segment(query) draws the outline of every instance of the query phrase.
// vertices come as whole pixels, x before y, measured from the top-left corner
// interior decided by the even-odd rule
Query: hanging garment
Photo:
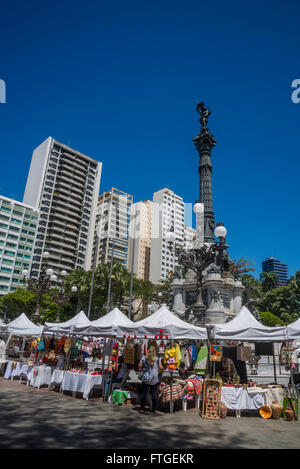
[[[41,339],[38,345],[37,350],[39,351],[43,351],[45,350],[45,346],[44,341],[45,340]]]
[[[252,354],[251,347],[242,346],[238,346],[237,349],[237,360],[243,361],[247,361],[251,360]]]
[[[184,370],[187,370],[191,365],[190,361],[190,357],[188,348],[184,347],[183,346],[181,353],[181,364],[185,365],[184,366]]]
[[[191,343],[190,347],[192,350],[192,362],[195,362],[197,359],[197,355],[198,355],[196,346],[192,344]]]
[[[64,352],[67,354],[69,351],[71,346],[71,342],[70,338],[67,338],[65,341],[64,345],[63,349],[64,347]]]
[[[195,372],[199,374],[205,374],[207,365],[208,353],[208,347],[205,345],[200,348],[194,368]]]

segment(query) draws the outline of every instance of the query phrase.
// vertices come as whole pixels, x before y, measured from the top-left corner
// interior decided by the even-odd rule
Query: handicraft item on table
[[[134,343],[130,341],[128,341],[124,350],[123,357],[124,355],[124,363],[127,364],[132,364],[132,366],[135,362],[135,352]]]
[[[290,346],[284,342],[281,347],[280,354],[280,364],[283,365],[290,365],[292,362],[292,360],[294,348]]]
[[[217,362],[221,361],[222,357],[223,347],[219,345],[215,344],[211,344],[210,347],[210,361],[217,361]]]
[[[204,381],[203,398],[202,417],[209,419],[220,419],[220,402],[221,384],[219,380],[208,379]]]

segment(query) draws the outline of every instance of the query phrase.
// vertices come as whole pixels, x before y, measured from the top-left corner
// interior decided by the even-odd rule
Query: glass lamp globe
[[[49,252],[45,251],[43,254],[43,257],[47,259],[47,257],[48,259],[50,255]]]
[[[75,286],[73,286],[71,290],[73,291],[71,292],[75,292],[73,293],[77,292],[77,287]]]
[[[194,204],[193,209],[194,213],[196,213],[198,215],[204,212],[204,205],[205,204],[198,202]]]
[[[50,268],[46,270],[46,274],[49,276],[52,276],[54,273],[53,269]]]
[[[170,231],[171,232],[167,232],[165,235],[165,238],[167,242],[174,242],[175,240],[175,233]]]
[[[57,276],[54,274],[50,276],[50,280],[53,281],[57,281]]]
[[[67,274],[67,272],[68,271],[65,270],[61,271],[61,275],[64,276],[68,275]]]
[[[24,276],[28,276],[29,272],[29,270],[27,269],[23,269],[22,272],[23,277]]]
[[[158,295],[158,297],[162,297],[163,296],[162,292],[159,292]]]
[[[227,229],[224,226],[220,225],[215,228],[214,233],[217,238],[226,238],[227,233]]]

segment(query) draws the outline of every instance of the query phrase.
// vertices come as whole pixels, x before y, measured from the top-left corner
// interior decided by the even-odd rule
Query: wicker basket
[[[272,412],[272,418],[275,419],[280,419],[281,415],[282,409],[280,405],[277,401],[273,401],[271,406]]]
[[[220,402],[220,418],[226,418],[227,414],[227,409],[226,405],[222,402]]]
[[[259,408],[259,413],[261,417],[267,419],[271,418],[272,414],[272,410],[269,406],[265,405]]]

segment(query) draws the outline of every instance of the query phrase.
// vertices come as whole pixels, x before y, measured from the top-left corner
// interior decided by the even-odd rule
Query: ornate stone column
[[[216,143],[216,141],[213,136],[209,131],[207,127],[208,116],[210,115],[210,110],[206,109],[203,102],[197,105],[197,110],[200,114],[200,122],[202,127],[197,137],[193,139],[195,145],[199,154],[199,165],[198,169],[200,178],[200,197],[199,202],[204,204],[204,242],[213,243],[215,242],[214,235],[214,229],[215,225],[213,208],[212,187],[212,182],[211,177],[212,173],[211,152]]]

